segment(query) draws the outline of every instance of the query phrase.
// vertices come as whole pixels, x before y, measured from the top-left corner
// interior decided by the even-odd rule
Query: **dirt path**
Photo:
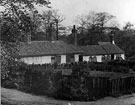
[[[97,101],[87,102],[76,102],[60,101],[56,100],[46,97],[41,96],[37,96],[21,92],[16,90],[10,89],[1,88],[1,95],[2,105],[135,105],[135,94],[130,95],[126,95],[118,98],[107,97],[103,99]]]

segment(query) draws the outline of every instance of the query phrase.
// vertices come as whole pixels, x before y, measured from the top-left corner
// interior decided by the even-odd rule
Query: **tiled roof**
[[[106,54],[106,52],[101,46],[97,45],[89,45],[85,46],[81,46],[81,48],[84,52],[85,55],[102,55]]]
[[[100,46],[109,54],[123,54],[125,52],[117,46],[117,45],[109,43],[105,44],[101,44]]]
[[[20,46],[20,56],[24,57],[27,56],[41,56],[48,55],[63,54],[67,54],[78,53],[82,53],[83,51],[77,47],[73,45],[67,44],[62,41],[51,41],[53,42],[49,41],[31,41],[33,42],[25,43],[27,42],[22,42]]]
[[[93,55],[97,55],[114,54],[122,54],[125,52],[123,51],[116,45],[114,45],[110,43],[106,43],[99,45],[94,45],[80,46],[76,46],[69,44],[65,43],[62,41],[51,41],[53,42],[49,41],[33,41],[29,43],[23,42],[21,42],[20,47],[20,56],[24,57],[29,56],[36,56],[53,55],[70,54],[76,54]]]
[[[123,54],[124,52],[124,51],[120,49],[117,45],[112,44],[109,42],[102,42],[104,43],[99,43],[99,45],[93,45],[81,46],[81,48],[84,52],[84,54],[89,55],[98,55],[113,54]]]

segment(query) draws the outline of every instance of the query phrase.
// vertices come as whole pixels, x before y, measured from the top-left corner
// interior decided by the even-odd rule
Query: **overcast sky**
[[[130,22],[135,24],[135,0],[50,0],[51,4],[50,6],[54,9],[58,9],[60,13],[61,13],[65,16],[66,20],[64,20],[63,24],[66,25],[73,25],[74,23],[74,21],[73,21],[77,15],[82,14],[86,14],[91,11],[102,12],[107,12],[117,17],[117,19],[121,26],[125,24],[126,22],[130,21]]]

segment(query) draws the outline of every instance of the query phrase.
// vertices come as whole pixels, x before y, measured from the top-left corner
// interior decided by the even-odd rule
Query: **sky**
[[[66,19],[63,22],[64,26],[65,24],[66,26],[75,24],[74,19],[75,21],[76,16],[82,14],[86,14],[90,12],[90,11],[103,12],[108,12],[108,13],[113,15],[117,17],[117,20],[121,27],[122,26],[127,22],[131,22],[131,23],[135,24],[135,0],[50,0],[51,4],[50,6],[54,9],[60,10],[59,11],[60,13],[64,15]]]

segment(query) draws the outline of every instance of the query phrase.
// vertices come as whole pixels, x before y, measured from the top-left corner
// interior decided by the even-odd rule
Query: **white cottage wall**
[[[87,61],[88,62],[89,61],[89,57],[91,56],[83,56],[83,61]]]
[[[116,58],[116,53],[114,56],[114,61]]]
[[[21,58],[21,61],[25,62],[23,63],[32,64],[40,64],[51,63],[51,56],[43,56],[39,57],[29,57]]]
[[[122,59],[125,59],[125,54],[121,54]]]
[[[114,55],[114,59],[116,59],[117,55],[119,55],[123,58],[121,59],[125,59],[125,54],[116,54]]]
[[[75,62],[79,62],[79,54],[75,54],[74,57]]]
[[[21,62],[22,61],[28,64],[40,64],[51,63],[52,62],[51,59],[52,56],[41,56],[39,57],[27,57],[21,58]],[[66,55],[61,55],[61,63],[66,63]],[[97,62],[102,62],[102,55],[98,55],[96,56],[97,58]],[[75,59],[74,57],[75,61],[75,62],[79,62],[79,54],[76,54],[74,55]],[[88,62],[89,61],[89,57],[91,56],[83,56],[83,61],[87,61]],[[121,54],[122,59],[125,59],[125,55],[123,54]],[[117,55],[115,53],[114,58],[115,60]]]
[[[102,55],[95,56],[97,57],[97,62],[102,62]]]
[[[97,59],[97,62],[102,62],[102,55],[96,55]],[[83,61],[87,61],[88,63],[90,56],[83,56]],[[94,57],[93,55],[92,57]]]
[[[66,63],[66,55],[61,55],[61,63]]]

